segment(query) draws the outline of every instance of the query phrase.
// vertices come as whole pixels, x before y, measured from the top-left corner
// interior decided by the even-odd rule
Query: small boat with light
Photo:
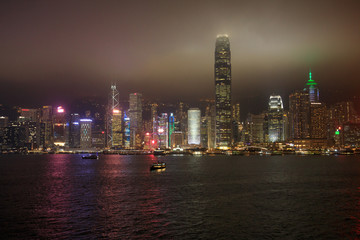
[[[150,168],[151,172],[153,170],[163,169],[166,168],[166,163],[164,162],[159,162],[152,164],[152,166]]]
[[[98,159],[98,155],[92,154],[90,155],[84,155],[83,154],[82,159]]]

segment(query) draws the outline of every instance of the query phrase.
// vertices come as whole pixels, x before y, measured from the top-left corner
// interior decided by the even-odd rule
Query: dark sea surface
[[[0,233],[2,239],[207,239],[355,239],[360,237],[360,156],[258,156],[204,156],[200,157],[186,156],[136,156],[100,155],[99,160],[89,159],[81,159],[81,155],[0,155]],[[158,159],[166,161],[167,167],[165,171],[149,172],[150,165]]]

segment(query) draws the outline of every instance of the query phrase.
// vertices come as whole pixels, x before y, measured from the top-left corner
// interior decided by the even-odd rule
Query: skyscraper
[[[125,148],[130,148],[130,119],[126,114],[124,111],[124,144]]]
[[[269,141],[272,142],[284,141],[284,125],[283,114],[284,116],[283,108],[283,104],[281,96],[277,95],[273,95],[269,97],[268,116],[268,131]]]
[[[170,148],[172,146],[171,139],[172,139],[171,136],[172,134],[175,130],[175,118],[173,113],[170,113],[169,120],[169,144]]]
[[[310,102],[310,103],[319,102],[319,90],[317,86],[317,84],[312,78],[312,74],[310,69],[309,74],[309,79],[306,84],[306,88],[309,94]]]
[[[188,144],[190,145],[195,144],[193,145],[198,145],[201,143],[200,138],[200,132],[201,114],[200,109],[196,108],[190,108],[188,111]]]
[[[113,109],[112,124],[112,146],[115,148],[119,148],[123,147],[123,136],[122,119],[123,119],[122,115],[122,111],[118,109]]]
[[[109,147],[115,147],[113,141],[113,132],[118,130],[115,129],[114,131],[113,127],[112,123],[113,123],[114,110],[117,111],[121,111],[119,103],[119,93],[116,87],[116,84],[111,84],[111,90],[109,95],[107,112],[106,115],[106,145]]]
[[[139,148],[141,144],[142,138],[142,94],[138,93],[131,93],[129,97],[129,108],[130,128],[130,147],[137,148]]]
[[[168,148],[169,140],[169,127],[168,114],[166,113],[163,113],[158,117],[157,130],[158,148],[163,149]]]
[[[58,146],[65,146],[66,138],[66,114],[64,109],[62,106],[58,106],[55,113],[53,116],[53,120],[54,128],[53,126],[54,136],[54,144]]]
[[[317,102],[312,102],[310,105],[311,120],[310,131],[311,138],[316,139],[325,139],[327,136],[328,119],[327,114],[327,110],[325,105],[321,103]]]
[[[216,147],[219,148],[226,149],[230,147],[231,143],[231,123],[232,121],[231,116],[232,112],[231,103],[231,59],[230,44],[229,39],[227,35],[218,35],[217,37],[215,51],[215,67],[214,71],[215,75],[215,95],[216,117]]]
[[[80,147],[83,149],[88,149],[92,147],[92,135],[91,131],[92,129],[91,124],[92,126],[92,120],[90,119],[80,119]]]
[[[309,93],[306,91],[296,91],[289,96],[289,113],[290,135],[290,139],[301,139],[310,138],[310,102]]]
[[[76,113],[72,113],[70,116],[69,129],[69,147],[72,148],[80,148],[80,115]]]

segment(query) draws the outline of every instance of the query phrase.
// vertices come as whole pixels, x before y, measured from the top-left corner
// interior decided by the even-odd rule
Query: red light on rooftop
[[[106,132],[102,131],[101,133],[104,134]]]
[[[22,109],[22,111],[29,111],[29,109]]]
[[[152,144],[155,144],[155,140],[152,140]]]

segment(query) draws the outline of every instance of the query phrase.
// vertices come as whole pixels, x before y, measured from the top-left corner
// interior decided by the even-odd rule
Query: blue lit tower
[[[125,111],[124,113],[124,128],[125,132],[124,137],[124,142],[125,148],[130,148],[130,119],[127,115]]]
[[[174,114],[172,113],[170,113],[169,120],[169,146],[172,146],[171,140],[171,136],[175,129],[175,123]]]
[[[231,115],[232,111],[231,106],[231,59],[230,44],[229,39],[227,35],[218,35],[217,37],[215,51],[215,67],[214,71],[215,75],[215,96],[216,118],[216,148],[226,149],[230,147],[232,139],[231,138],[232,133],[231,132]]]
[[[312,75],[311,70],[310,68],[309,75],[309,79],[306,84],[306,88],[309,94],[310,102],[311,103],[319,102],[319,90],[317,86],[317,83],[312,79]]]

